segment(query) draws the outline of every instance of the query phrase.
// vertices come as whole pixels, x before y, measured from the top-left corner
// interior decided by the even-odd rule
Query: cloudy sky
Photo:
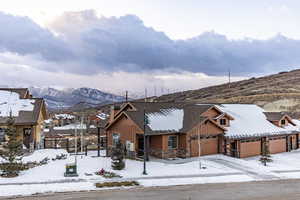
[[[199,0],[109,0],[87,0],[83,1],[75,0],[28,0],[24,1],[14,0],[2,0],[0,6],[0,53],[1,85],[56,87],[92,87],[121,94],[126,90],[133,92],[143,92],[145,87],[151,92],[161,93],[193,89],[228,81],[227,74],[230,69],[233,81],[249,77],[269,74],[299,68],[300,61],[300,0],[254,0],[248,1],[228,0],[224,1],[216,0],[205,1]]]

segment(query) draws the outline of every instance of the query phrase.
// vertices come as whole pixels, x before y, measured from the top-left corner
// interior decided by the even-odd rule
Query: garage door
[[[253,141],[251,142],[241,142],[240,145],[240,157],[243,158],[252,156],[256,156],[261,154],[261,141]]]
[[[216,138],[209,138],[201,139],[201,155],[205,155],[218,154],[218,137],[214,137]],[[192,140],[191,143],[191,153],[192,157],[194,157],[199,156],[198,151],[199,153],[199,147],[198,140]]]
[[[279,153],[284,152],[286,152],[286,139],[280,138],[282,139],[275,139],[269,140],[269,150],[271,154]]]

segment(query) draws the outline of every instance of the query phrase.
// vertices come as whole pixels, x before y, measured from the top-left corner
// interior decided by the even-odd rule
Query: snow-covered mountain
[[[92,107],[101,104],[124,101],[126,97],[116,95],[109,93],[103,92],[99,90],[90,88],[81,88],[73,89],[75,88],[65,89],[61,90],[53,88],[46,88],[30,87],[29,89],[34,97],[40,97],[44,98],[46,102],[49,109],[54,109],[69,108],[74,106],[78,104],[81,104],[87,107]]]

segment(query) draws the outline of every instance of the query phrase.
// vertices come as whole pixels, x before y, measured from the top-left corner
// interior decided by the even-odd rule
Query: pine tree
[[[273,160],[272,161],[271,156],[269,151],[269,147],[267,143],[267,141],[263,141],[262,150],[261,159],[260,157],[260,162],[262,162],[264,166],[266,166],[268,162],[272,162]]]
[[[115,170],[121,170],[125,168],[125,162],[123,161],[124,157],[124,153],[123,150],[122,145],[119,141],[114,148],[113,147],[111,156],[112,162],[112,168]]]
[[[5,161],[0,165],[0,169],[2,172],[2,176],[11,177],[18,176],[19,173],[23,166],[21,162],[23,152],[22,149],[23,145],[22,140],[18,139],[18,134],[15,127],[14,126],[14,119],[10,113],[10,115],[7,121],[7,128],[5,132],[5,134],[8,138],[8,142],[4,144],[2,149],[0,149],[0,157]]]

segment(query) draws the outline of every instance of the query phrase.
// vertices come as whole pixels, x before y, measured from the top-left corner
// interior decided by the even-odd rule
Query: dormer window
[[[226,126],[224,125],[228,124],[226,123],[226,119],[222,118],[221,120],[220,118],[220,125]]]
[[[286,120],[284,119],[281,120],[281,125],[286,125]]]

